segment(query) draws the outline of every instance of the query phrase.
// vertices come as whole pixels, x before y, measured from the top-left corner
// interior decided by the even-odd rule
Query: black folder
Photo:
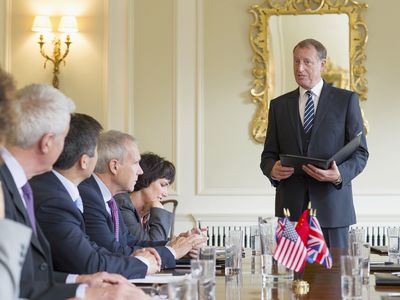
[[[392,274],[390,273],[375,273],[375,282],[376,286],[399,286],[400,284],[400,277]]]
[[[332,161],[336,161],[337,166],[338,165],[345,161],[359,146],[360,144],[362,132],[359,132],[354,138],[337,152],[333,156],[328,159],[315,158],[295,155],[287,154],[280,154],[280,158],[282,166],[294,167],[296,173],[302,172],[302,165],[311,164],[322,169],[329,169],[330,165]]]

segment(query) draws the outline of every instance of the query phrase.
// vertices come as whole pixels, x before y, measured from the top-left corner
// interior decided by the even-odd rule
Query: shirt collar
[[[100,189],[104,202],[106,203],[111,199],[112,195],[110,191],[107,187],[98,176],[94,173],[93,172],[93,176],[97,183]],[[108,207],[108,205],[105,206]]]
[[[70,196],[72,201],[73,201],[79,210],[83,213],[83,207],[82,200],[80,196],[79,191],[77,187],[74,183],[64,176],[55,170],[53,169],[52,171],[57,178],[58,178],[65,188]]]
[[[323,81],[321,78],[320,80],[311,90],[313,94],[314,95],[319,98],[323,87]],[[309,90],[302,88],[304,87],[299,86],[299,90],[300,96],[302,96]]]
[[[27,178],[25,173],[22,167],[15,157],[4,147],[0,147],[0,154],[2,157],[5,164],[9,170],[11,174],[12,178],[20,192],[21,196],[22,194],[22,187],[26,184],[28,179]]]

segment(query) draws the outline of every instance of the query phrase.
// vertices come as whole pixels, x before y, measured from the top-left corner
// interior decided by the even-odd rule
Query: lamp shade
[[[32,27],[32,31],[39,32],[51,32],[52,30],[52,25],[49,17],[47,16],[35,16],[34,21]]]
[[[75,17],[76,16],[62,16],[59,25],[58,30],[59,32],[72,33],[80,31],[78,29],[77,21]]]

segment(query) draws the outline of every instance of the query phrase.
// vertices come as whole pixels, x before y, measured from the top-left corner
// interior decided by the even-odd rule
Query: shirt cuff
[[[69,274],[66,278],[66,283],[69,284],[76,283],[76,280],[79,275],[77,274]]]
[[[145,264],[146,264],[146,265],[149,270],[150,264],[150,263],[147,258],[146,258],[142,256],[135,256],[135,258],[139,259],[141,261]]]
[[[171,253],[174,257],[175,260],[176,258],[176,252],[173,248],[169,246],[165,246]]]
[[[85,295],[86,289],[88,286],[87,284],[80,284],[77,288],[75,295],[77,298],[81,299],[85,299]]]

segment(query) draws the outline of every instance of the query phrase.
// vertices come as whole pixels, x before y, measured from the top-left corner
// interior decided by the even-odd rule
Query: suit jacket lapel
[[[300,130],[302,130],[299,125],[299,89],[296,89],[288,95],[287,108],[288,106],[289,119],[294,132],[296,132],[296,140],[301,154],[302,152],[303,154],[303,149]]]
[[[322,123],[326,115],[329,110],[330,105],[332,105],[332,96],[334,96],[330,93],[331,89],[329,85],[324,82],[323,88],[322,88],[315,117],[315,118],[310,140],[312,141],[313,137],[317,133],[318,129]]]
[[[4,182],[3,187],[8,193],[11,197],[11,199],[18,213],[22,216],[24,224],[31,228],[30,221],[27,212],[20,194],[11,174],[6,165],[1,165],[0,170]],[[47,255],[44,250],[38,238],[35,234],[32,234],[31,243],[35,247],[46,256]],[[37,231],[39,238],[44,240],[40,228],[37,223]],[[14,220],[18,222],[20,220]]]
[[[107,212],[107,208],[105,206],[108,204],[104,202],[104,199],[99,186],[93,176],[92,176],[88,179],[90,183],[90,184],[94,186],[98,195],[99,198],[104,206],[104,213],[106,214],[107,222],[110,229],[114,232],[114,226],[111,215]]]

